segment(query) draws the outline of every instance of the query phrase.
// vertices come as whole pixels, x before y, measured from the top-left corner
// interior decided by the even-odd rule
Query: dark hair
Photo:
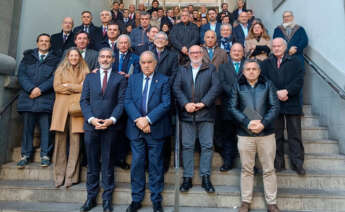
[[[113,25],[117,25],[118,27],[119,28],[120,28],[119,24],[117,22],[113,21],[112,20],[109,24],[108,22],[108,26]]]
[[[115,3],[119,4],[121,4],[117,1],[113,1],[112,5],[117,4]]]
[[[151,4],[153,5],[153,3],[158,3],[159,5],[159,1],[157,0],[153,0]]]
[[[36,39],[36,42],[37,44],[41,36],[46,36],[50,38],[51,36],[49,34],[45,33],[42,33],[38,35]]]
[[[86,34],[87,35],[87,39],[90,40],[89,34],[86,32],[82,30],[81,30],[77,32],[74,37],[74,41],[75,41],[77,37],[81,34]]]
[[[252,9],[248,9],[245,11],[253,13],[253,10]]]
[[[214,8],[210,8],[210,10],[209,8],[207,13],[210,11],[215,11],[213,12],[217,13],[215,9]]]
[[[228,3],[225,3],[225,2],[221,4],[221,8],[223,8],[224,5],[228,5]]]
[[[243,66],[244,68],[247,64],[252,63],[256,63],[258,67],[258,68],[261,72],[261,69],[259,61],[256,59],[246,59],[243,64]]]
[[[89,11],[85,10],[86,11],[82,11],[81,15],[86,14],[84,13],[89,13],[91,15],[93,14]]]
[[[156,10],[165,10],[161,7],[160,7]]]

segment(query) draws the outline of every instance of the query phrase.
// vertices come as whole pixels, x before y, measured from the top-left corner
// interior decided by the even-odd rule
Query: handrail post
[[[175,158],[174,162],[175,170],[175,194],[174,199],[175,197],[174,204],[174,212],[179,212],[179,204],[180,206],[179,197],[180,192],[179,190],[180,178],[179,174],[180,170],[180,123],[178,109],[177,107],[176,112],[176,125],[175,130],[176,128],[175,139]]]

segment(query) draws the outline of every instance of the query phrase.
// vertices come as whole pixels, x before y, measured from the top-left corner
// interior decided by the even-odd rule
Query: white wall
[[[305,28],[309,38],[309,45],[311,48],[307,50],[308,54],[317,62],[321,62],[318,65],[329,72],[329,74],[340,86],[345,87],[345,19],[344,0],[286,0],[285,2],[277,11],[273,12],[272,4],[272,0],[247,0],[248,8],[254,9],[255,15],[263,20],[271,35],[272,35],[274,28],[282,22],[282,13],[286,10],[290,10],[294,12],[295,19],[296,23],[300,24]],[[321,58],[323,58],[330,63],[329,64],[324,62]]]
[[[22,57],[23,50],[36,47],[36,39],[37,35],[43,32],[53,34],[61,31],[61,25],[63,18],[68,16],[72,17],[76,26],[81,25],[81,12],[84,10],[88,10],[92,12],[94,17],[93,22],[96,25],[100,25],[99,12],[103,9],[110,9],[109,0],[24,0],[22,10],[20,24],[17,53],[17,63]]]

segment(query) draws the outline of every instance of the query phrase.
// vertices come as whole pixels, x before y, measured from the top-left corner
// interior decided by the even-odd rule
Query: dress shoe
[[[102,203],[103,207],[103,211],[106,212],[112,212],[113,211],[112,202],[109,200],[103,200],[103,205]]]
[[[268,205],[268,207],[267,210],[268,208],[267,212],[280,212],[280,211],[276,204],[271,204],[273,205]]]
[[[142,206],[140,202],[136,202],[132,201],[132,202],[126,210],[126,212],[137,212]]]
[[[96,200],[94,199],[87,199],[83,206],[80,208],[80,211],[83,212],[89,211],[93,208],[97,206]]]
[[[232,166],[228,164],[226,164],[224,163],[220,168],[221,173],[222,172],[225,172],[231,170],[232,168]]]
[[[295,171],[296,171],[297,174],[301,176],[305,176],[306,174],[306,172],[304,168],[302,167],[297,167],[292,169]]]
[[[192,188],[193,184],[192,186],[192,178],[190,177],[183,177],[183,182],[180,187],[180,191],[183,192],[188,192],[189,189]]]
[[[239,212],[248,212],[249,210],[249,208],[250,204],[245,202],[242,202],[241,207],[240,206]]]
[[[211,182],[210,177],[209,175],[204,175],[206,176],[202,176],[202,187],[204,188],[207,193],[214,193],[215,191],[215,190]]]
[[[116,162],[116,166],[121,168],[122,169],[126,170],[130,169],[130,165],[124,160],[118,160],[120,161]]]
[[[161,202],[157,202],[153,204],[153,212],[164,212]]]

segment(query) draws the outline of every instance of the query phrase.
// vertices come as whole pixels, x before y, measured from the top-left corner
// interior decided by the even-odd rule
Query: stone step
[[[305,150],[305,153],[325,153],[338,154],[339,152],[338,142],[337,141],[324,139],[312,140],[305,139],[303,142]],[[12,154],[12,161],[18,161],[21,157],[21,147],[17,147],[13,149]],[[40,160],[40,149],[36,147],[33,159],[34,162],[39,162]],[[286,143],[286,152],[288,152],[288,148]]]
[[[71,203],[77,203],[81,204],[85,201],[86,195],[85,183],[81,183],[68,189],[59,188],[55,188],[53,181],[24,181],[0,181],[0,200],[5,201],[40,202]],[[278,189],[278,206],[283,210],[309,210],[313,211],[317,210],[340,211],[345,209],[345,191],[328,191],[309,189],[311,190],[299,189]],[[233,208],[240,206],[240,190],[239,186],[215,186],[216,192],[213,194],[208,194],[199,186],[194,186],[187,194],[180,194],[180,205],[187,207]],[[116,205],[128,205],[131,201],[131,192],[129,184],[117,184],[115,190],[113,197],[113,203]],[[173,185],[166,185],[163,194],[163,205],[171,207],[174,203],[174,192],[175,190]],[[253,209],[260,209],[265,208],[265,203],[262,189],[254,192],[254,196],[252,206]],[[147,189],[143,205],[151,205],[149,192]],[[100,197],[97,202],[101,203]]]
[[[303,111],[304,115],[312,115],[313,114],[312,111],[312,105],[303,105]]]
[[[302,177],[298,176],[293,170],[286,170],[278,173],[278,188],[285,188],[308,189],[330,190],[345,189],[345,171],[334,171],[312,170],[307,170],[306,176]],[[53,170],[52,166],[45,168],[41,168],[38,163],[33,163],[29,165],[24,169],[17,169],[15,163],[11,162],[2,166],[0,173],[0,180],[53,180]],[[211,177],[213,185],[220,185],[235,186],[240,184],[240,168],[235,168],[227,172],[220,172],[218,168],[213,168]],[[121,183],[130,183],[130,174],[129,170],[123,170],[119,168],[116,168],[115,173],[115,181]],[[175,169],[171,168],[165,175],[165,183],[170,184],[174,184],[176,175]],[[195,169],[194,173],[193,184],[198,185],[202,184],[199,175],[199,170]],[[262,178],[262,173],[256,174],[255,186],[259,187],[263,187]],[[83,166],[81,173],[81,181],[86,182],[86,168]],[[182,177],[182,167],[179,171],[180,180]]]
[[[320,125],[319,118],[318,116],[310,115],[304,115],[301,119],[301,124],[302,128],[306,128],[311,127],[318,126]]]
[[[79,212],[79,209],[82,205],[78,203],[57,203],[53,202],[45,203],[39,202],[41,203],[23,202],[14,202],[0,201],[0,212]],[[236,208],[218,208],[196,207],[179,207],[179,212],[236,212],[239,210]],[[128,205],[113,205],[114,212],[121,212],[125,211]],[[140,209],[140,212],[152,212],[152,207],[148,206],[144,206],[144,207]],[[102,212],[103,210],[102,206],[98,204],[98,206],[92,209],[92,212]],[[175,208],[171,207],[164,207],[165,212],[173,212]],[[312,212],[304,210],[305,211],[281,211],[284,212]],[[252,212],[266,212],[266,210],[252,210]]]

